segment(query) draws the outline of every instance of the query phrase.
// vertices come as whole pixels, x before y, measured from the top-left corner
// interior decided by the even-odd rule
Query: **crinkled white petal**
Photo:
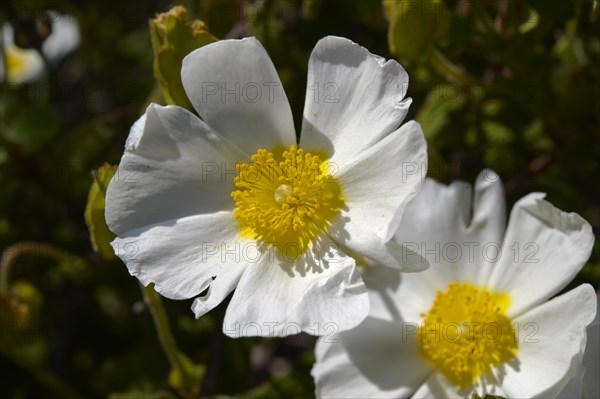
[[[238,279],[244,269],[250,263],[241,258],[235,259],[235,253],[240,254],[239,246],[244,242],[239,238],[237,224],[231,212],[218,212],[213,214],[192,216],[162,222],[120,234],[112,243],[115,252],[127,266],[130,274],[138,278],[143,285],[154,283],[157,292],[172,299],[186,299],[198,295],[213,283],[213,277],[220,286],[229,281]],[[229,250],[233,254],[226,254],[224,250]],[[210,304],[214,307],[219,303]]]
[[[270,257],[269,261],[255,263],[245,271],[236,289],[226,312],[223,329],[225,334],[232,337],[247,336],[285,336],[304,332],[314,335],[323,335],[352,328],[359,324],[367,315],[369,307],[367,291],[355,266],[354,259],[337,250],[334,245],[323,244],[315,249],[316,255],[296,257],[267,250],[263,256]]]
[[[106,220],[111,230],[119,235],[133,229],[183,217],[233,209],[234,203],[230,196],[232,189],[236,162],[248,162],[249,156],[212,130],[194,114],[180,107],[174,106],[164,107],[152,104],[148,108],[145,115],[133,125],[118,171],[108,187],[106,201]]]
[[[340,182],[346,202],[346,208],[334,223],[331,233],[338,241],[351,250],[387,266],[400,268],[410,271],[422,270],[427,267],[426,262],[415,262],[411,265],[401,262],[402,247],[393,242],[388,242],[398,227],[403,210],[411,198],[415,195],[423,182],[427,164],[426,144],[420,126],[415,122],[409,122],[376,144],[360,153],[356,158],[344,164],[331,164],[333,174]]]
[[[409,398],[434,371],[433,366],[426,362],[418,352],[419,348],[414,334],[406,334],[407,331],[416,331],[406,327],[403,323],[383,321],[369,317],[355,329],[343,332],[335,336],[320,338],[315,348],[316,362],[311,372],[315,381],[317,398]]]
[[[280,80],[271,60],[262,45],[254,38],[245,38],[241,40],[222,40],[202,47],[194,51],[184,58],[181,76],[184,88],[193,106],[204,121],[222,135],[250,153],[254,153],[259,148],[271,149],[276,145],[282,144],[286,146],[296,143],[296,139],[291,110]]]
[[[518,328],[518,351],[516,360],[503,368],[500,382],[505,392],[512,398],[531,397],[555,397],[567,384],[572,377],[577,374],[581,367],[582,358],[586,343],[586,328],[593,320],[596,313],[597,299],[593,288],[588,284],[584,284],[570,291],[532,309],[513,320]]]
[[[585,398],[600,398],[600,380],[598,377],[600,374],[600,314],[597,306],[596,316],[593,323],[591,323],[587,330],[587,343],[583,360],[584,373],[582,385],[582,393]],[[600,299],[596,304],[600,306]]]
[[[2,28],[2,38],[4,49],[4,54],[0,63],[8,62],[3,68],[6,79],[9,83],[19,84],[33,82],[39,80],[43,74],[44,70],[44,64],[41,56],[36,50],[30,49],[21,49],[14,44],[14,32],[12,27],[9,23],[5,23]]]
[[[308,150],[323,149],[327,150],[333,163],[343,163],[353,158],[397,129],[406,115],[410,104],[410,99],[404,99],[408,85],[408,73],[394,60],[386,61],[381,57],[372,54],[366,49],[347,39],[331,36],[320,39],[310,56],[308,71],[308,78],[300,145]]]
[[[67,55],[75,50],[79,46],[80,40],[80,36],[79,25],[75,17],[71,15],[61,14],[54,11],[49,11],[48,13],[51,23],[52,31],[42,45],[42,51],[50,64],[55,66]]]
[[[590,224],[577,214],[564,212],[556,208],[543,199],[544,195],[539,193],[533,193],[518,201],[513,208],[502,249],[502,254],[494,268],[488,284],[497,290],[509,293],[512,299],[508,315],[512,318],[555,295],[570,282],[584,265],[590,255],[594,239]]]
[[[214,279],[210,285],[206,294],[195,299],[192,305],[192,310],[198,319],[221,303],[236,287],[246,267],[253,265],[255,257],[252,257],[245,260],[243,264],[239,262],[232,262],[219,270],[218,278]],[[238,247],[243,250],[236,252],[241,256],[246,256],[254,250],[250,248],[253,244],[245,242],[246,248]],[[225,259],[232,256],[234,249],[228,253],[225,250]],[[235,243],[228,243],[229,247],[235,248]],[[221,256],[220,252],[217,256]]]

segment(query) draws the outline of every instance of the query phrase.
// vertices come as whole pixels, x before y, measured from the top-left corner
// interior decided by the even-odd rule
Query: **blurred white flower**
[[[154,282],[156,291],[172,299],[188,299],[207,292],[193,302],[193,310],[199,318],[235,290],[225,316],[223,331],[229,336],[282,336],[304,331],[317,335],[356,326],[368,314],[368,296],[355,264],[355,258],[371,258],[390,267],[412,271],[424,269],[427,263],[402,264],[397,256],[403,248],[388,242],[397,228],[403,208],[420,187],[426,163],[426,144],[418,123],[409,122],[401,126],[411,100],[404,100],[409,76],[395,60],[386,61],[345,38],[327,37],[318,42],[310,57],[303,123],[299,142],[296,137],[291,110],[275,68],[261,44],[254,38],[220,41],[195,50],[183,60],[182,79],[186,93],[200,117],[180,107],[151,105],[132,128],[120,163],[121,177],[112,180],[107,192],[106,218],[110,229],[119,236],[112,245],[131,273],[145,285]]]
[[[543,199],[544,194],[532,193],[515,203],[506,230],[504,196],[500,178],[486,169],[476,180],[473,208],[471,186],[460,182],[446,186],[428,179],[419,194],[409,203],[394,240],[418,251],[429,260],[431,267],[422,273],[400,275],[382,267],[368,268],[363,275],[370,297],[371,307],[369,316],[356,329],[340,333],[336,340],[321,339],[316,346],[316,363],[312,371],[318,397],[355,398],[450,398],[490,394],[510,398],[554,398],[580,370],[586,339],[586,326],[592,322],[596,313],[596,296],[592,286],[585,284],[554,298],[575,276],[590,256],[594,238],[589,224],[577,214],[562,212]]]
[[[2,46],[4,53],[0,60],[0,81],[5,79],[10,83],[18,84],[32,82],[40,79],[44,72],[45,66],[42,57],[36,49],[22,49],[14,43],[14,29],[10,23],[5,23],[2,27]],[[56,67],[61,60],[79,46],[80,40],[79,26],[75,17],[58,13],[54,11],[48,11],[48,19],[52,31],[42,44],[41,50],[51,67]]]

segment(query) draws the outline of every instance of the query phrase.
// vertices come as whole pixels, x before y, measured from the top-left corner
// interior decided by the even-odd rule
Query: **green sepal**
[[[191,22],[187,21],[186,9],[182,6],[176,6],[167,12],[159,14],[153,19],[149,23],[154,53],[154,73],[163,90],[164,97],[168,104],[174,104],[192,110],[193,108],[185,92],[181,79],[182,59],[194,50],[217,40],[207,29],[204,23],[198,20]]]
[[[116,171],[116,167],[106,163],[97,170],[92,171],[93,181],[89,193],[85,213],[85,220],[89,231],[91,243],[94,250],[107,260],[111,260],[115,259],[115,255],[110,243],[116,236],[107,226],[105,218],[105,200],[106,192],[109,183]]]

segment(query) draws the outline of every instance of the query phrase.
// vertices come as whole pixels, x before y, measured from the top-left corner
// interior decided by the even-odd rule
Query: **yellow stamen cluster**
[[[427,313],[422,314],[424,321],[417,334],[417,338],[421,345],[421,351],[444,375],[447,379],[460,388],[470,387],[481,376],[489,371],[494,367],[510,360],[516,356],[518,345],[514,328],[505,314],[510,303],[510,297],[506,294],[475,287],[467,283],[450,283],[446,292],[438,291],[434,303]]]
[[[253,155],[251,164],[240,164],[236,167],[238,174],[235,179],[236,190],[231,193],[236,205],[234,216],[238,219],[243,234],[255,239],[272,244],[279,248],[294,246],[300,255],[306,250],[340,212],[344,204],[341,187],[338,181],[330,175],[328,165],[316,155],[305,152],[293,145],[286,150],[270,152],[261,148]]]

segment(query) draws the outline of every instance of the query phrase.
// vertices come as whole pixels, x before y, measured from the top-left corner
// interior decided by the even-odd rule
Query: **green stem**
[[[10,276],[11,270],[15,261],[19,256],[26,255],[42,256],[57,260],[64,260],[70,262],[78,262],[87,263],[84,259],[70,253],[61,248],[45,243],[30,241],[23,241],[11,245],[4,250],[0,259],[0,292],[7,294],[9,288]]]
[[[150,309],[160,343],[172,369],[180,375],[182,379],[182,384],[180,392],[184,397],[193,397],[197,396],[199,387],[196,381],[197,379],[193,373],[193,364],[178,348],[170,327],[167,315],[160,297],[156,292],[152,283],[145,287],[141,286],[145,301]]]

